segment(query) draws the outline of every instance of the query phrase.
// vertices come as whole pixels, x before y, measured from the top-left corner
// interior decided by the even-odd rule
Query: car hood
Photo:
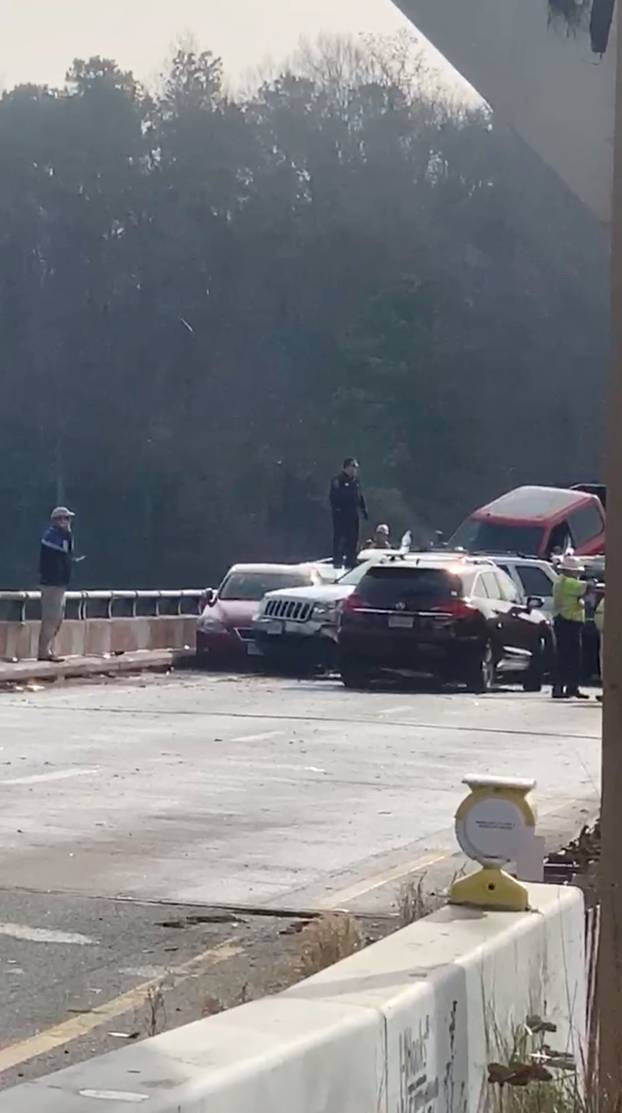
[[[354,590],[354,585],[327,584],[289,589],[280,589],[265,594],[263,602],[270,600],[281,599],[304,601],[303,600],[320,603],[324,603],[333,601],[337,602],[349,596]]]
[[[214,605],[206,608],[202,617],[212,617],[230,627],[250,626],[258,610],[259,602],[243,600],[217,600]]]

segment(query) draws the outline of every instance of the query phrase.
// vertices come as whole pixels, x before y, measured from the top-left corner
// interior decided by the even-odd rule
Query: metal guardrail
[[[205,589],[184,589],[180,590],[107,590],[69,591],[66,596],[66,618],[72,620],[183,616],[199,615],[202,611]],[[41,620],[41,591],[0,591],[0,621],[21,622]]]

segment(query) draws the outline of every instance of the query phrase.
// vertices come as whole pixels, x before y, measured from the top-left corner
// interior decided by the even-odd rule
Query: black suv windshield
[[[260,601],[267,592],[280,589],[300,587],[309,585],[311,581],[308,573],[300,572],[233,572],[225,580],[219,594],[220,600]]]
[[[381,609],[394,609],[398,602],[405,604],[405,608],[410,610],[435,604],[453,597],[457,597],[463,592],[460,578],[442,569],[417,567],[412,568],[389,566],[378,566],[370,569],[359,584],[356,593],[369,607]]]
[[[359,565],[355,568],[349,571],[337,579],[338,584],[352,585],[357,585],[368,572],[370,565],[367,561]]]
[[[471,518],[462,523],[449,542],[449,548],[462,548],[470,552],[488,552],[492,553],[511,552],[535,555],[539,553],[544,533],[543,527],[538,526],[499,522]]]

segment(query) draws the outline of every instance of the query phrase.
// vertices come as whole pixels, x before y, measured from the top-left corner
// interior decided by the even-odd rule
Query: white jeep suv
[[[378,550],[378,554],[342,576],[336,583],[289,589],[281,589],[269,592],[263,598],[253,623],[255,641],[260,654],[266,658],[266,662],[293,671],[307,671],[316,667],[332,667],[336,662],[337,634],[340,609],[343,602],[353,591],[371,564],[397,559],[409,559]]]
[[[332,668],[337,664],[337,641],[340,612],[343,602],[355,589],[372,564],[402,561],[423,563],[427,558],[438,560],[455,559],[455,554],[447,554],[443,551],[430,553],[380,549],[365,551],[363,561],[333,584],[315,585],[307,587],[275,590],[267,593],[263,598],[253,622],[253,631],[256,646],[260,655],[277,668],[293,672],[307,672],[319,667]],[[482,563],[490,563],[482,558]]]

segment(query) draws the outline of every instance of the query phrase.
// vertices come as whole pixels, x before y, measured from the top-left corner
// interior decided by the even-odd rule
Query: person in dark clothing
[[[41,539],[40,554],[41,618],[38,653],[39,660],[58,660],[53,651],[54,641],[63,622],[65,610],[65,594],[70,582],[73,562],[73,539],[71,531],[71,524],[74,514],[65,507],[57,507],[52,511],[50,521]]]
[[[333,533],[333,563],[336,568],[344,567],[348,569],[355,567],[358,549],[360,515],[367,521],[368,517],[365,499],[362,493],[358,477],[359,465],[355,458],[349,457],[344,460],[342,471],[331,480],[329,499],[332,513]]]
[[[364,542],[363,549],[379,549],[383,550],[392,548],[390,536],[390,530],[387,524],[382,523],[377,526],[373,537]]]

